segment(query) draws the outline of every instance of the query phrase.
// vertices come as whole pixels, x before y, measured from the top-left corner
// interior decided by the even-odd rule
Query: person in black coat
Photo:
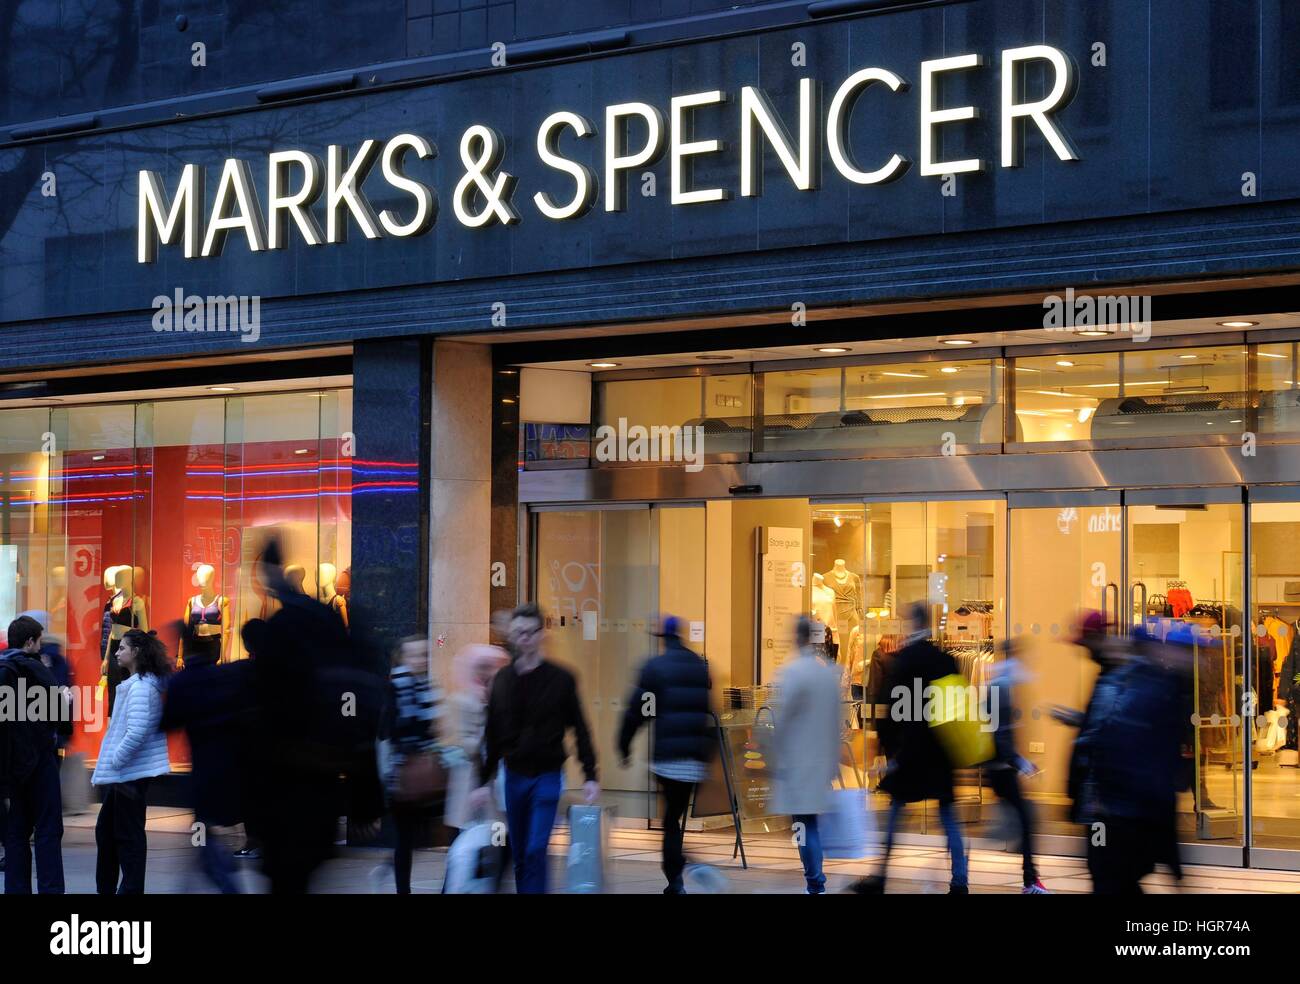
[[[657,635],[663,639],[663,654],[650,658],[643,666],[624,713],[619,738],[619,750],[625,769],[628,764],[631,743],[640,726],[653,720],[651,768],[658,780],[664,800],[663,870],[668,882],[665,894],[684,894],[685,857],[682,848],[686,815],[695,786],[708,776],[708,765],[716,740],[709,696],[711,684],[706,662],[682,643],[679,618],[666,616]]]
[[[244,778],[251,767],[252,687],[252,664],[246,660],[220,665],[215,658],[202,654],[201,647],[192,644],[192,628],[181,623],[185,652],[194,654],[168,682],[160,727],[163,731],[184,730],[191,749],[192,770],[190,780],[195,818],[200,825],[200,860],[203,871],[223,894],[239,893],[232,857],[222,847],[213,828],[234,825],[244,820]]]
[[[930,639],[929,610],[924,603],[915,603],[904,612],[908,642],[896,655],[882,691],[889,703],[889,713],[878,722],[881,741],[888,765],[879,787],[890,795],[891,801],[880,874],[859,880],[850,887],[859,894],[878,894],[884,891],[888,860],[901,811],[907,803],[937,799],[952,861],[951,894],[968,894],[966,858],[954,808],[952,767],[929,722],[915,713],[918,705],[924,708],[924,690],[941,677],[959,673],[955,661]]]

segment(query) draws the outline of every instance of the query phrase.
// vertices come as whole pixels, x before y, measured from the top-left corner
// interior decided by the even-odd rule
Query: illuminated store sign
[[[186,163],[170,196],[157,172],[139,171],[138,262],[153,262],[159,245],[182,244],[185,257],[220,256],[230,233],[240,234],[251,252],[283,249],[294,232],[309,246],[346,242],[351,223],[368,239],[417,236],[428,231],[439,217],[437,192],[406,174],[407,162],[435,158],[439,148],[422,136],[403,132],[384,142],[367,138],[356,149],[330,144],[324,160],[300,149],[272,152],[266,160],[266,206],[262,207],[248,162],[234,158],[224,161],[207,216],[204,167]],[[541,163],[568,176],[569,191],[556,197],[543,191],[518,196],[501,135],[484,124],[473,124],[460,135],[458,150],[463,170],[451,194],[455,221],[468,228],[517,223],[529,209],[552,222],[580,218],[600,202],[607,213],[625,209],[629,173],[669,157],[671,205],[719,202],[731,198],[731,188],[696,186],[690,170],[695,159],[723,151],[723,135],[697,136],[694,114],[699,108],[732,102],[731,93],[714,90],[672,96],[666,121],[661,109],[643,101],[606,105],[600,127],[576,112],[558,111],[546,117],[536,133],[535,150]],[[903,176],[913,161],[901,152],[884,148],[876,161],[859,162],[850,150],[849,127],[855,103],[870,86],[880,85],[901,98],[911,84],[887,68],[870,67],[854,72],[837,86],[822,117],[814,79],[799,80],[797,120],[792,128],[775,113],[764,91],[744,85],[738,99],[739,172],[737,184],[740,197],[760,196],[764,145],[773,152],[794,188],[810,193],[818,188],[823,147],[836,173],[858,185],[884,184]],[[1062,162],[1079,159],[1051,115],[1069,103],[1075,88],[1074,66],[1066,53],[1045,44],[1002,50],[999,113],[1001,167],[1020,167],[1027,130],[1032,125]],[[928,177],[982,171],[987,163],[978,157],[945,161],[939,157],[941,127],[955,127],[980,117],[980,106],[937,107],[936,86],[945,74],[982,69],[985,60],[976,53],[922,61],[919,74],[919,172]],[[387,185],[411,198],[401,217],[388,208],[376,214],[361,187],[377,164]],[[601,174],[561,154],[559,143],[567,134],[572,139],[603,139]],[[1026,102],[1021,83],[1027,63],[1044,63],[1046,96]],[[630,139],[634,120],[638,140]]]

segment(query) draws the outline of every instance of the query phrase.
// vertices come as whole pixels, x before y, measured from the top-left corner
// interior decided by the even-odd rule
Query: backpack
[[[53,749],[52,731],[46,743],[39,740],[41,729],[47,726],[20,721],[5,720],[0,716],[0,790],[8,790],[29,777],[38,765],[46,744]],[[40,664],[41,673],[30,665],[31,661],[17,659],[12,651],[0,658],[0,693],[13,693],[18,689],[20,678],[26,678],[29,686],[47,687],[52,685],[52,679]],[[16,709],[16,694],[11,708]]]

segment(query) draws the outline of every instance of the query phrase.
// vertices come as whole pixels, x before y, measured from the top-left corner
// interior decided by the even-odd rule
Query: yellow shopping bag
[[[929,722],[954,768],[968,768],[990,760],[995,754],[993,735],[986,725],[980,704],[978,691],[960,674],[952,674],[935,680],[932,685],[935,689],[929,714]]]

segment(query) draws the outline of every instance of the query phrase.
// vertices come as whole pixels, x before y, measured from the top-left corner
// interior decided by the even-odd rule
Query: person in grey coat
[[[778,680],[778,706],[774,739],[774,809],[779,813],[791,815],[796,825],[796,837],[809,895],[825,893],[825,881],[818,815],[829,812],[833,806],[832,783],[839,775],[840,757],[841,675],[837,668],[824,662],[811,645],[813,622],[802,616],[795,627],[799,656],[785,666]]]

